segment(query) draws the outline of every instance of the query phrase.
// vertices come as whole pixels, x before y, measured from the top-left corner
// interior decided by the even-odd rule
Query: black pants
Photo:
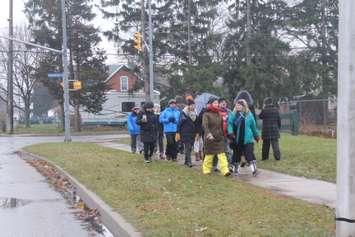
[[[233,151],[232,162],[230,162],[234,165],[241,162],[241,157],[244,155],[246,159],[249,163],[253,161],[255,161],[254,148],[254,144],[247,144],[243,145],[239,145],[233,146]]]
[[[192,165],[191,155],[194,143],[188,142],[184,142],[185,152],[185,160],[184,164],[187,165]]]
[[[155,144],[157,142],[144,142],[144,159],[146,160],[150,160],[154,152]]]
[[[274,157],[276,160],[280,160],[281,159],[281,155],[279,146],[279,142],[278,139],[274,139],[272,140],[268,139],[264,139],[263,141],[262,152],[262,160],[268,160],[269,158],[270,145],[272,145],[272,146]]]
[[[131,135],[131,149],[132,153],[135,153],[137,148],[137,139],[138,135]]]
[[[158,133],[157,142],[157,148],[159,148],[159,153],[162,154],[163,154],[164,150],[164,146],[163,141],[164,136],[163,135],[159,135]]]
[[[166,155],[168,159],[170,158],[174,160],[178,159],[177,158],[177,154],[178,152],[177,148],[177,144],[175,138],[176,133],[166,133],[167,144],[166,149]]]

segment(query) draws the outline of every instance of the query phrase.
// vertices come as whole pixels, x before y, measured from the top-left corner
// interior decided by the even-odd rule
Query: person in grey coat
[[[262,152],[262,160],[269,160],[269,155],[270,145],[272,146],[274,157],[277,161],[281,159],[281,154],[279,145],[281,122],[280,114],[277,106],[273,105],[273,101],[272,98],[266,98],[264,101],[264,109],[260,112],[259,118],[263,121],[262,136],[263,141]]]

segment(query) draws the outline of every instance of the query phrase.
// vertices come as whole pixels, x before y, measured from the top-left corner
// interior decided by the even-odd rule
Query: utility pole
[[[143,67],[143,75],[144,89],[145,94],[146,92],[145,98],[147,102],[150,99],[149,88],[148,64],[147,55],[148,55],[147,52],[146,47],[143,47],[142,55]],[[143,44],[145,45],[146,39],[145,34],[146,36],[146,24],[145,5],[145,0],[141,0],[141,35]]]
[[[150,100],[153,101],[154,99],[154,70],[153,66],[154,62],[153,61],[153,34],[152,17],[151,0],[148,0],[149,10],[149,88]]]
[[[338,77],[338,90],[337,133],[337,196],[336,219],[336,237],[346,237],[355,236],[355,131],[355,101],[353,97],[355,90],[355,38],[355,24],[353,24],[353,15],[355,11],[355,1],[343,0],[339,0],[339,30]]]
[[[70,98],[69,92],[68,69],[68,59],[67,38],[66,17],[65,4],[65,0],[61,0],[62,25],[63,43],[62,48],[62,52],[63,74],[63,78],[64,100],[64,110],[65,132],[65,142],[69,142],[71,141],[70,120],[70,106],[69,102]]]
[[[190,66],[192,63],[192,54],[191,37],[191,1],[193,0],[188,0],[188,62]]]
[[[250,65],[251,63],[250,41],[251,39],[251,11],[250,0],[248,0],[246,1],[247,7],[247,40],[246,53],[246,57],[247,65]]]
[[[8,64],[7,85],[7,133],[12,134],[14,130],[14,122],[13,117],[14,109],[13,104],[14,106],[13,99],[13,41],[9,40]],[[13,0],[9,0],[9,38],[13,38]]]

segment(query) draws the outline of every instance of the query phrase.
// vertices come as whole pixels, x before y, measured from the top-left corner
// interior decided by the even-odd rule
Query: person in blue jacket
[[[162,123],[164,128],[164,132],[166,136],[167,141],[166,152],[166,156],[168,160],[176,161],[177,159],[178,149],[176,139],[175,137],[176,135],[178,124],[179,124],[180,112],[177,107],[176,100],[173,99],[169,101],[169,107],[164,110],[160,116],[160,123]]]
[[[132,153],[136,153],[138,147],[138,151],[141,153],[143,149],[142,150],[142,145],[140,140],[140,126],[136,123],[137,119],[137,115],[139,114],[140,110],[140,108],[138,107],[134,107],[128,117],[128,122],[127,120],[128,127],[128,131],[131,137],[131,151]]]

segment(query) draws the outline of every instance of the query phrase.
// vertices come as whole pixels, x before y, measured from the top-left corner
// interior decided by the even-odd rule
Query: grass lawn
[[[292,136],[288,134],[281,134],[280,147],[282,155],[282,160],[278,162],[274,160],[271,148],[270,152],[269,161],[262,161],[258,162],[259,167],[280,172],[286,173],[297,176],[303,176],[332,182],[336,182],[336,140],[334,139],[323,138],[299,135],[301,136]],[[261,161],[261,153],[262,143],[256,145],[256,151],[257,159]]]
[[[62,135],[65,133],[55,124],[34,124],[29,128],[27,128],[21,125],[15,128],[14,134],[24,134],[45,135]],[[87,128],[83,127],[83,130],[80,132],[72,131],[73,135],[88,135],[109,134],[116,134],[120,132],[126,131],[126,128],[122,127],[116,127],[103,126],[99,127],[95,127]]]
[[[269,191],[218,175],[204,176],[199,171],[186,168],[175,163],[163,161],[155,161],[147,166],[143,162],[142,157],[125,152],[101,147],[95,144],[81,143],[52,143],[50,144],[41,144],[28,147],[25,150],[48,158],[63,168],[85,185],[100,196],[103,200],[120,213],[140,231],[147,237],[188,236],[198,237],[203,236],[246,236],[268,236],[272,237],[283,236],[307,236],[311,237],[320,236],[334,236],[335,229],[334,220],[334,211],[328,208],[274,194]]]

